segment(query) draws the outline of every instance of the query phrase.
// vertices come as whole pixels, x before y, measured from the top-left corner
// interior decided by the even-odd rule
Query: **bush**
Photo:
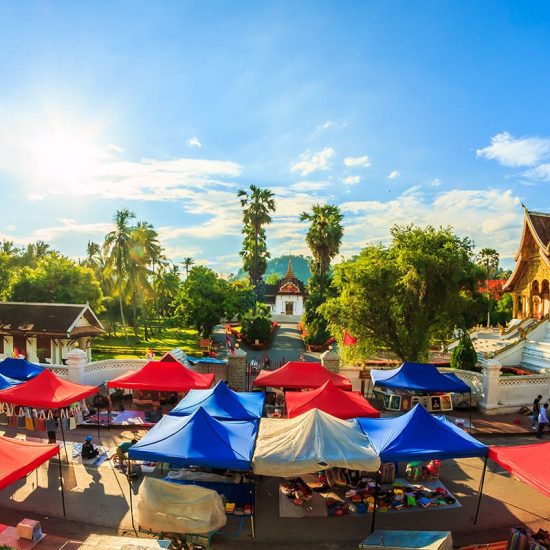
[[[249,342],[253,342],[258,339],[261,342],[269,342],[271,335],[271,322],[269,318],[261,315],[256,316],[248,315],[242,320],[242,328],[241,332],[245,340]]]
[[[314,319],[306,326],[307,334],[304,339],[305,345],[321,345],[325,343],[331,336],[327,326],[327,323],[324,318],[319,317]]]
[[[473,371],[477,362],[477,354],[471,341],[469,334],[465,331],[462,336],[457,346],[452,350],[450,361],[451,367],[457,369]]]

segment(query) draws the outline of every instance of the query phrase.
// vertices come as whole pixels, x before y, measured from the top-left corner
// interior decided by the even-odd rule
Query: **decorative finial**
[[[287,272],[285,276],[285,279],[291,279],[295,278],[292,268],[292,256],[290,256],[289,259],[288,268]]]

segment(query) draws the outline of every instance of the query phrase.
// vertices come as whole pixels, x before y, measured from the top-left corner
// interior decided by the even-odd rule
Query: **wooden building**
[[[513,301],[513,319],[523,319],[531,317],[537,319],[550,315],[550,214],[529,211],[525,208],[524,217],[523,232],[518,250],[515,256],[516,264],[510,277],[502,289],[512,293]]]
[[[15,352],[25,356],[29,361],[54,364],[62,364],[70,350],[77,346],[87,353],[89,362],[91,359],[91,343],[94,337],[103,332],[103,326],[89,305],[42,303],[0,302],[0,357],[13,356]]]

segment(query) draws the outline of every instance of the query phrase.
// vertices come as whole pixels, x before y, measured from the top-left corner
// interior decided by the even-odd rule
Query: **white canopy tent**
[[[317,409],[313,409],[297,417],[290,419],[261,419],[253,461],[253,469],[256,474],[283,477],[297,476],[333,467],[372,471],[377,471],[380,466],[380,459],[371,446],[368,438],[360,429],[356,421],[341,420]]]

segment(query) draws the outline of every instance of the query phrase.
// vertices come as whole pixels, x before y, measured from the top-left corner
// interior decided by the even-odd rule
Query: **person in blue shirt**
[[[548,424],[548,403],[545,403],[540,409],[538,417],[538,423],[537,438],[542,438],[542,434],[544,430]]]

